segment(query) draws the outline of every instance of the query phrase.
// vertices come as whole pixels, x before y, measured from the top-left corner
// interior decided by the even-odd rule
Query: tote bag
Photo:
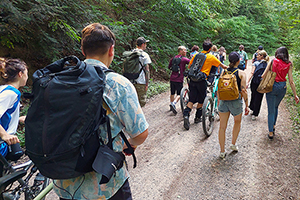
[[[274,82],[275,82],[276,74],[277,73],[272,71],[273,59],[271,62],[271,66],[270,70],[266,72],[266,74],[262,79],[257,89],[257,92],[262,93],[267,93],[272,91]]]

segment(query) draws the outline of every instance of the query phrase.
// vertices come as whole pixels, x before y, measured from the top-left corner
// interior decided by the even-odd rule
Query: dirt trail
[[[190,130],[186,131],[183,127],[183,118],[178,104],[177,107],[178,113],[176,117],[169,109],[169,91],[151,99],[143,109],[149,124],[149,136],[143,145],[137,149],[136,154],[138,161],[137,169],[132,169],[132,159],[127,157],[131,177],[130,182],[134,200],[165,200],[232,199],[300,199],[300,179],[299,175],[300,169],[300,141],[298,136],[294,135],[288,110],[282,102],[280,106],[275,138],[271,142],[267,137],[267,110],[266,101],[264,96],[261,112],[256,121],[252,121],[250,116],[243,116],[241,130],[237,142],[239,153],[232,153],[229,148],[233,123],[234,118],[230,117],[226,133],[226,146],[227,156],[224,161],[219,158],[219,151],[218,136],[219,122],[215,123],[215,128],[212,135],[207,139],[204,135],[201,124],[193,124],[195,109],[192,111],[190,119],[191,125]],[[247,67],[246,73],[249,74],[251,66]],[[248,89],[249,99],[251,93]]]

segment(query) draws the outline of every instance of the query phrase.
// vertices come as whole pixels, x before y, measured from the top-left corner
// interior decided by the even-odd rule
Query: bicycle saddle
[[[19,170],[21,171],[17,171],[7,175],[4,175],[4,176],[0,178],[0,193],[2,193],[5,189],[7,186],[21,178],[27,174],[28,173],[24,170]]]

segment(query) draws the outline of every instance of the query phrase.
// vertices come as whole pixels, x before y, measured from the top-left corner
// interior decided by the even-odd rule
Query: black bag
[[[201,72],[202,67],[206,59],[206,54],[202,53],[197,53],[195,57],[191,66],[188,72],[188,76],[192,81],[197,82],[205,80],[207,77],[207,75],[205,73]]]
[[[123,63],[123,76],[130,80],[134,80],[138,78],[142,70],[144,70],[144,67],[140,61],[140,57],[142,56],[142,52],[140,50],[137,50],[133,51],[127,51],[123,52],[123,56],[125,57]]]
[[[253,83],[259,85],[259,82],[260,84],[262,78],[261,77],[261,76],[265,70],[267,66],[267,62],[263,61],[256,67],[256,68],[253,75],[252,82]]]
[[[69,56],[55,62],[42,69],[36,71],[33,75],[33,98],[26,118],[25,129],[25,135],[26,153],[35,164],[44,176],[54,179],[65,179],[77,177],[85,173],[93,170],[92,165],[100,145],[99,137],[97,133],[99,125],[106,122],[106,112],[102,105],[102,98],[105,81],[105,74],[103,69],[99,66],[94,66],[88,65],[74,56]],[[66,66],[70,61],[76,62],[76,66]]]
[[[182,56],[178,57],[174,57],[172,60],[172,63],[171,68],[172,72],[179,72],[180,74],[180,66],[179,65],[181,61],[182,57]]]
[[[24,153],[20,145],[20,143],[16,143],[16,144],[9,145],[8,148],[8,152],[6,156],[5,157],[7,160],[16,161],[21,157],[22,157]]]

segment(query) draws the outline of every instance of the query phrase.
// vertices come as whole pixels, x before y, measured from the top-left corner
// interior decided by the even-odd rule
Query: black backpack
[[[181,61],[182,57],[182,56],[178,57],[174,57],[172,60],[172,63],[171,68],[172,72],[179,72],[180,74],[180,66],[179,65]]]
[[[81,61],[76,56],[69,56],[55,62],[42,69],[36,71],[33,75],[33,95],[30,107],[26,118],[25,129],[25,136],[26,152],[29,157],[35,164],[44,176],[54,179],[67,179],[77,177],[85,173],[93,171],[92,166],[100,146],[99,129],[99,125],[104,123],[108,126],[109,122],[106,111],[102,106],[103,101],[102,98],[105,85],[105,71],[109,71],[99,66],[89,65]],[[77,64],[73,66],[67,64],[71,61]]]
[[[252,82],[253,83],[259,85],[261,80],[261,76],[266,68],[267,66],[267,62],[263,61],[256,67],[256,68],[253,75]]]
[[[142,56],[142,52],[140,50],[137,50],[133,51],[127,51],[123,52],[124,59],[123,64],[123,76],[132,81],[138,78],[142,70],[144,70],[144,67],[140,61],[140,57]]]
[[[201,72],[202,67],[206,59],[206,54],[208,53],[197,53],[195,57],[191,66],[188,72],[188,76],[192,81],[197,82],[204,80],[208,77],[207,76],[205,73]]]

